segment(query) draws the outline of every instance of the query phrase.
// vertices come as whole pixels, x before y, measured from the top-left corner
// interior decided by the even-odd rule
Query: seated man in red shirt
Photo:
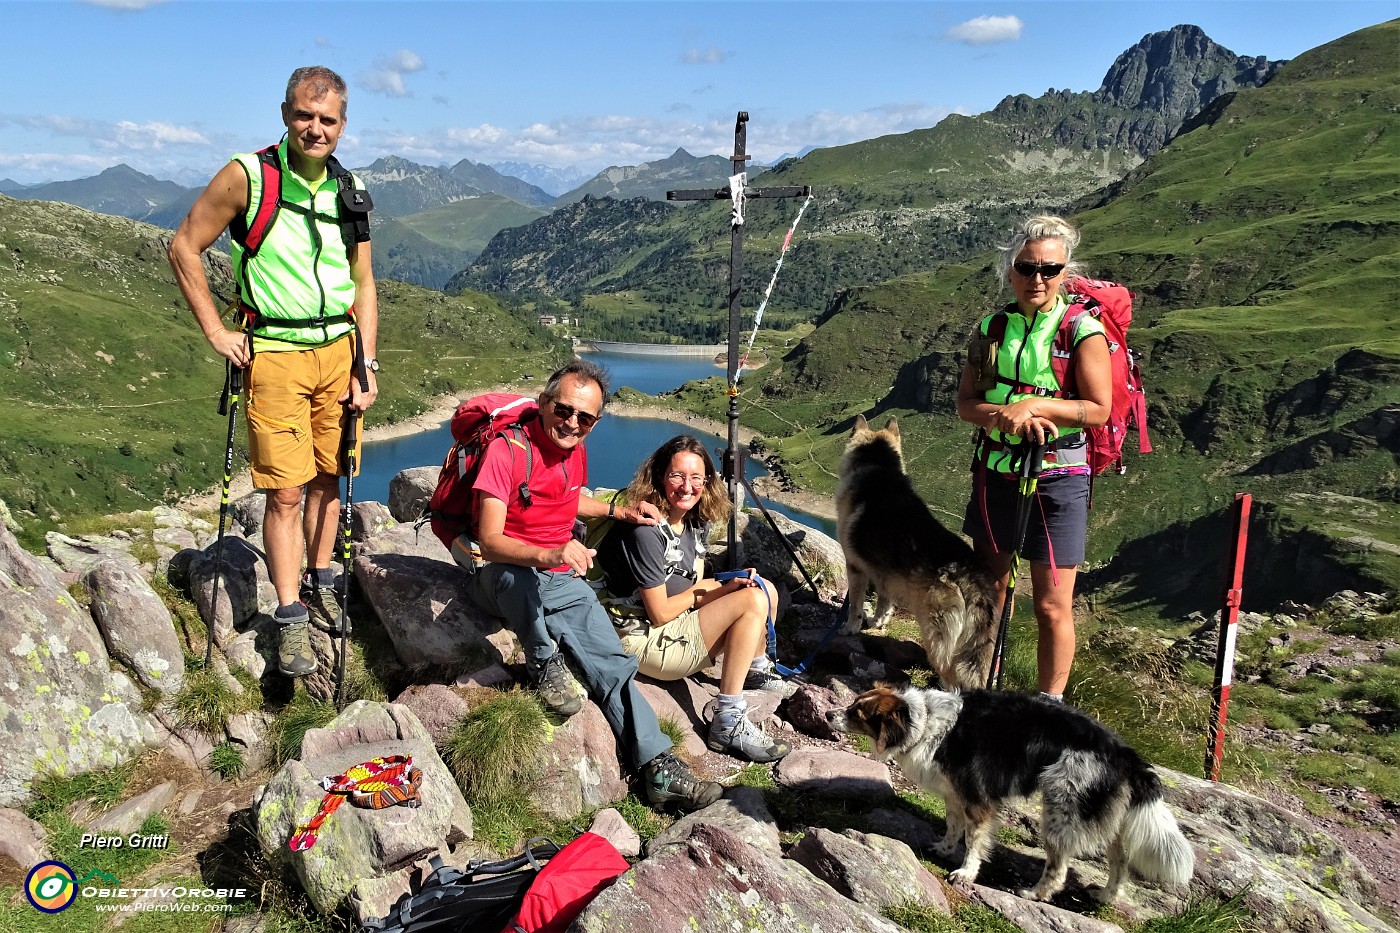
[[[486,565],[473,569],[469,540],[454,543],[453,556],[469,573],[468,595],[484,610],[506,621],[521,641],[531,683],[551,710],[568,717],[582,706],[563,656],[567,650],[642,782],[652,806],[674,805],[689,811],[708,806],[722,795],[722,785],[697,779],[672,752],[672,742],[660,729],[655,713],[634,684],[638,660],[623,650],[609,617],[584,579],[595,553],[571,536],[575,519],[609,515],[636,524],[655,524],[660,515],[652,504],[615,507],[580,493],[587,480],[586,436],[599,419],[608,397],[608,374],[594,363],[576,359],[553,374],[539,398],[539,416],[525,423],[525,436],[533,463],[528,480],[528,502],[522,502],[520,488],[526,481],[526,453],[514,435],[498,436],[486,449],[474,488],[477,497],[477,546]]]

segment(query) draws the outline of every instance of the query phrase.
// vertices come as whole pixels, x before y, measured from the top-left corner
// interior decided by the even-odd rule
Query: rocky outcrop
[[[142,696],[126,674],[110,669],[108,649],[90,615],[78,605],[52,569],[22,549],[8,528],[0,528],[0,740],[10,752],[0,756],[0,805],[12,806],[27,800],[30,782],[38,773],[48,771],[70,775],[119,764],[140,753],[155,739],[155,729],[142,711]]]
[[[287,762],[269,782],[255,801],[257,837],[265,857],[274,865],[291,864],[316,909],[329,914],[361,886],[375,890],[374,898],[360,898],[372,916],[383,901],[382,877],[403,872],[415,862],[472,837],[472,813],[429,736],[415,716],[404,707],[360,701],[352,704],[324,729],[309,730],[303,740],[300,758]],[[287,847],[294,833],[316,813],[325,795],[321,777],[341,774],[355,764],[386,755],[409,755],[422,771],[421,806],[373,810],[343,804],[322,826],[314,847],[293,853]]]

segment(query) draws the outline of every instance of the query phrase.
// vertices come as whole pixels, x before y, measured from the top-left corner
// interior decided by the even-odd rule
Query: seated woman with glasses
[[[638,657],[640,673],[658,680],[677,680],[712,666],[716,657],[723,653],[720,692],[706,742],[711,749],[756,762],[774,762],[789,753],[789,745],[771,739],[747,718],[747,705],[742,692],[751,664],[764,657],[770,611],[776,610],[776,593],[753,574],[724,582],[703,577],[703,559],[708,527],[727,520],[730,507],[725,487],[703,445],[693,436],[681,435],[665,443],[642,464],[624,494],[630,503],[648,502],[658,508],[664,520],[652,526],[618,524],[600,544],[598,558],[615,599],[606,601],[625,651]]]
[[[1051,699],[1062,700],[1075,653],[1073,597],[1077,568],[1084,558],[1090,480],[1085,429],[1105,423],[1112,401],[1109,348],[1102,324],[1092,315],[1083,313],[1073,325],[1067,385],[1061,387],[1051,364],[1056,335],[1067,312],[1066,281],[1079,271],[1071,259],[1080,233],[1062,218],[1043,215],[1026,219],[1002,251],[997,278],[1012,291],[1015,301],[982,319],[971,340],[957,396],[958,416],[980,428],[973,486],[962,529],[996,579],[1004,601],[1013,550],[1029,561],[1038,636],[1037,653],[1039,691]],[[1017,471],[1032,445],[1045,444],[1034,495],[1019,515]]]

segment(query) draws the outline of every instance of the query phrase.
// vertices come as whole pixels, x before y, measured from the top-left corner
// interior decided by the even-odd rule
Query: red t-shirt
[[[587,449],[582,443],[566,453],[541,435],[540,423],[537,417],[525,425],[525,440],[532,448],[533,461],[529,483],[531,503],[527,509],[521,506],[519,487],[526,475],[526,453],[512,432],[497,438],[486,449],[473,490],[506,502],[507,510],[504,532],[506,536],[538,547],[555,548],[569,540],[577,514],[581,490],[587,481]],[[562,565],[555,570],[568,569]]]

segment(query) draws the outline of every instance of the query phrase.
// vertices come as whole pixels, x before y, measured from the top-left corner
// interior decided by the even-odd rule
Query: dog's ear
[[[909,732],[909,707],[902,697],[887,688],[880,688],[870,699],[869,720],[876,728],[875,739],[875,754],[883,754],[886,750],[900,747],[904,742]]]
[[[885,425],[884,431],[896,437],[900,437],[900,433],[897,420],[894,416],[890,416]]]
[[[855,421],[851,432],[852,436],[861,431],[868,430],[868,423],[863,414],[858,414]]]

